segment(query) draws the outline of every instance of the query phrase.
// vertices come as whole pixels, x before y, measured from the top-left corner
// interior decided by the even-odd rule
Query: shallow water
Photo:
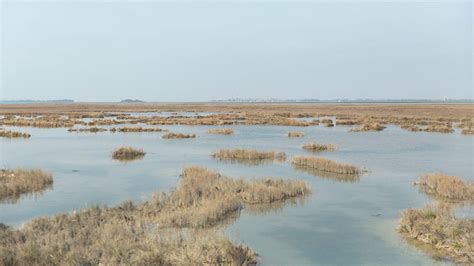
[[[323,265],[372,264],[417,265],[446,264],[409,245],[397,234],[395,227],[400,211],[407,208],[419,208],[431,200],[412,186],[417,174],[440,171],[472,181],[474,172],[473,159],[474,139],[470,135],[409,132],[391,126],[381,132],[348,133],[349,127],[340,126],[334,127],[231,126],[237,133],[229,136],[207,134],[208,126],[160,126],[173,132],[196,133],[199,138],[170,140],[161,139],[161,133],[70,133],[65,129],[14,128],[18,131],[29,131],[33,136],[29,139],[0,139],[1,150],[0,167],[37,167],[54,173],[54,187],[38,196],[25,196],[15,204],[0,204],[0,222],[14,226],[18,226],[34,217],[70,211],[96,204],[115,205],[129,199],[138,201],[151,195],[152,191],[161,190],[166,191],[176,185],[183,165],[203,165],[229,176],[246,178],[270,176],[303,179],[311,185],[313,192],[303,205],[287,206],[280,211],[257,215],[244,211],[236,222],[229,226],[226,231],[232,239],[247,244],[260,255],[259,262],[264,265],[285,264],[318,264]],[[294,154],[313,154],[300,148],[306,142],[330,143],[338,145],[336,152],[324,152],[318,154],[332,159],[361,166],[368,170],[357,182],[342,182],[326,177],[319,177],[300,171],[295,171],[289,162]],[[250,166],[213,160],[209,155],[218,148],[246,147],[267,150],[284,150],[287,154],[288,162]],[[145,149],[147,153],[143,160],[126,163],[111,160],[111,152],[123,144]],[[287,138],[288,131],[305,131],[305,138]],[[472,217],[472,211],[460,211],[462,216]]]

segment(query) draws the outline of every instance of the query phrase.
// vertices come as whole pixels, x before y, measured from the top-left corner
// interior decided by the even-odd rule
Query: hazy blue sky
[[[439,2],[384,1],[294,2],[240,2],[236,1],[214,2],[111,2],[11,2],[1,2],[1,99],[47,99],[70,98],[80,101],[114,101],[126,98],[136,98],[152,101],[184,101],[222,99],[234,97],[249,98],[443,98],[473,98],[472,7],[471,1]]]

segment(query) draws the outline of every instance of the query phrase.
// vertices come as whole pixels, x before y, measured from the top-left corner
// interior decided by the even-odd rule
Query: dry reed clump
[[[29,133],[23,132],[10,131],[0,130],[0,137],[9,138],[29,138],[32,136]]]
[[[432,125],[428,125],[428,127],[423,130],[427,132],[445,133],[453,133],[454,131],[451,124],[430,124]]]
[[[463,129],[462,129],[461,133],[464,135],[474,135],[474,129],[472,128],[465,128]]]
[[[261,163],[277,161],[282,162],[286,160],[286,156],[285,152],[273,151],[260,151],[253,149],[242,149],[236,148],[238,149],[221,149],[213,153],[212,156],[217,159],[221,160],[225,160],[238,162],[252,164],[257,164]]]
[[[422,129],[421,129],[415,124],[401,124],[400,127],[402,129],[409,130],[407,131],[415,132],[422,131]]]
[[[51,186],[53,182],[52,174],[48,172],[45,172],[39,169],[32,170],[24,169],[18,169],[13,170],[5,169],[0,169],[0,202],[7,202],[14,203],[19,199],[21,195],[29,193],[39,193]]]
[[[291,131],[289,132],[288,133],[288,137],[304,137],[305,134],[303,133],[305,132]]]
[[[315,152],[322,151],[332,151],[336,150],[336,146],[332,144],[323,144],[311,143],[307,143],[302,146],[303,149]]]
[[[334,127],[333,120],[331,119],[325,119],[321,120],[321,123],[325,125],[327,127]]]
[[[360,124],[360,121],[351,119],[336,119],[336,125],[356,125]]]
[[[367,123],[363,124],[359,127],[350,129],[350,132],[356,132],[373,131],[381,131],[385,129],[386,127],[378,123],[374,122],[370,123]]]
[[[422,209],[409,209],[404,211],[401,215],[398,225],[398,231],[407,238],[412,239],[419,243],[427,244],[447,254],[457,262],[464,263],[474,263],[474,249],[473,245],[474,241],[474,220],[470,219],[459,219],[455,218],[452,212],[445,209],[429,206]]]
[[[119,128],[111,128],[110,131],[113,132],[122,132],[126,133],[131,132],[160,132],[163,130],[160,128],[153,128],[135,127],[123,127]]]
[[[267,179],[247,181],[225,177],[216,172],[200,167],[188,167],[184,169],[176,189],[168,193],[155,193],[151,200],[136,204],[126,202],[115,208],[95,207],[70,214],[61,214],[48,218],[38,218],[25,224],[21,229],[16,230],[0,225],[0,264],[25,265],[38,264],[42,265],[93,264],[184,265],[256,265],[256,254],[250,248],[240,245],[236,245],[223,236],[223,232],[212,226],[222,222],[230,215],[239,213],[243,206],[264,203],[280,202],[286,199],[307,195],[311,192],[304,182],[296,181],[271,180]]]
[[[196,134],[191,134],[175,133],[171,132],[162,136],[163,139],[179,139],[192,138],[196,138]]]
[[[212,129],[208,130],[208,133],[211,134],[217,134],[226,135],[230,135],[234,134],[234,130],[231,128],[219,128],[217,129]]]
[[[88,132],[93,133],[104,132],[108,130],[105,128],[92,127],[88,127],[86,128],[72,128],[68,129],[68,132]]]
[[[439,198],[447,200],[470,200],[474,201],[474,183],[462,181],[459,177],[453,176],[449,176],[445,174],[441,173],[430,173],[421,175],[419,181],[414,184],[419,185],[420,190],[429,195]]]
[[[301,168],[305,168],[314,169],[321,171],[336,173],[340,174],[357,175],[362,173],[361,169],[355,166],[348,164],[339,163],[335,161],[327,159],[321,157],[307,156],[295,156],[292,160],[292,164],[297,167]]]
[[[126,161],[140,159],[144,157],[146,153],[141,149],[137,149],[130,147],[122,147],[115,150],[112,154],[112,158],[116,160]]]

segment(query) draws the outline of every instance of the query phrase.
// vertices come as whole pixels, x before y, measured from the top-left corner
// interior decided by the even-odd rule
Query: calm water
[[[303,179],[311,185],[313,193],[302,206],[286,206],[283,210],[260,215],[243,212],[238,220],[227,228],[227,234],[236,241],[243,242],[260,254],[260,263],[264,265],[285,264],[373,264],[413,265],[446,264],[435,260],[404,242],[394,230],[400,211],[404,209],[420,207],[431,201],[412,185],[418,173],[441,171],[473,181],[473,137],[458,134],[416,133],[404,131],[396,127],[390,127],[381,132],[369,133],[347,133],[348,127],[324,128],[326,127],[233,126],[237,134],[231,136],[211,135],[206,133],[210,126],[163,126],[162,128],[178,132],[199,134],[197,139],[170,140],[161,139],[161,133],[68,133],[66,129],[53,129],[15,128],[32,133],[31,139],[0,139],[1,150],[0,167],[19,167],[40,168],[54,172],[54,187],[38,197],[26,196],[19,200],[17,204],[0,204],[0,221],[16,227],[34,217],[70,211],[99,203],[112,206],[126,200],[141,200],[157,190],[166,191],[176,185],[182,167],[188,165],[203,165],[229,176],[250,178],[268,176]],[[362,176],[359,182],[347,183],[294,170],[288,162],[253,166],[226,163],[213,160],[210,155],[215,149],[235,147],[284,150],[290,159],[294,154],[312,154],[301,149],[301,145],[311,141],[322,143],[333,143],[339,147],[338,151],[321,153],[325,157],[362,166],[370,171]],[[126,163],[111,160],[111,152],[123,144],[145,149],[147,153],[143,160]],[[291,130],[304,131],[306,136],[302,138],[287,138],[287,132]]]

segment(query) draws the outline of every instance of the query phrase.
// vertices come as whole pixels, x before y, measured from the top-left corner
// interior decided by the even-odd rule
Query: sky
[[[471,1],[291,1],[170,1],[0,1],[1,22],[0,45],[0,100],[33,99],[37,100],[72,99],[79,101],[116,101],[127,98],[155,101],[203,101],[232,98],[325,99],[343,98],[348,99],[409,99],[473,98],[473,22]]]

